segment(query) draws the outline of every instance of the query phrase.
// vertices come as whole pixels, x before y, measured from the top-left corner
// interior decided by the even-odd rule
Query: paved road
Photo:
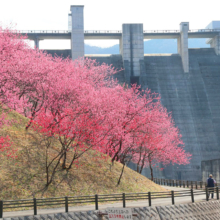
[[[26,211],[6,212],[3,213],[3,217],[13,217],[24,216],[33,215],[33,210],[26,210]],[[162,198],[158,199],[152,199],[152,206],[159,206],[169,205],[173,204],[171,198]],[[126,202],[126,207],[141,207],[148,206],[148,200],[139,200],[141,201],[136,201]],[[84,205],[86,206],[69,207],[69,212],[72,211],[84,211],[93,210],[95,209],[95,205]],[[37,214],[43,214],[56,213],[65,212],[64,208],[54,208],[52,209],[39,209]],[[183,197],[175,197],[175,204],[178,204],[191,203],[191,196],[187,196]],[[104,208],[111,207],[122,207],[122,202],[118,203],[102,204],[99,205],[99,210],[106,209]],[[206,201],[206,197],[205,194],[203,195],[196,195],[194,196],[194,200],[195,202],[199,202]],[[189,188],[182,188],[174,187],[162,186],[165,188],[169,190],[180,191],[189,191]],[[199,192],[199,190],[194,190],[195,192]],[[214,200],[215,198],[216,200],[216,194],[215,196]]]

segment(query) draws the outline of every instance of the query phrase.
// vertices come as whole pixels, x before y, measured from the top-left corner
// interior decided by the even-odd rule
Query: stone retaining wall
[[[214,201],[204,202],[184,204],[176,205],[164,206],[150,207],[132,208],[132,212],[137,214],[137,217],[133,217],[133,220],[220,220],[220,203],[219,199]],[[73,212],[65,213],[51,214],[43,215],[29,216],[19,217],[7,218],[3,218],[3,220],[108,220],[107,216],[100,217],[98,214],[99,211],[88,211],[86,212]],[[102,212],[106,212],[104,209]]]

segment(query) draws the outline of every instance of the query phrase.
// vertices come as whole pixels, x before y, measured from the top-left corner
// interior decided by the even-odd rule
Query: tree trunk
[[[123,167],[121,173],[121,174],[118,181],[117,186],[119,186],[123,173],[125,165],[125,163],[123,163]]]
[[[149,165],[151,172],[151,179],[153,182],[153,169],[151,165],[151,161],[149,161]]]
[[[64,152],[63,159],[62,168],[65,169],[66,169],[66,152]]]
[[[139,174],[139,165],[137,163],[137,171]]]

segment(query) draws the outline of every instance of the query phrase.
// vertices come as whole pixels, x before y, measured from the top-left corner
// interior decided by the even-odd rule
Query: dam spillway
[[[201,180],[201,161],[220,158],[220,135],[219,137],[220,128],[220,57],[216,55],[214,49],[210,48],[205,49],[189,49],[189,73],[184,73],[181,63],[181,59],[179,55],[163,56],[144,56],[146,75],[141,77],[140,81],[142,86],[160,94],[162,103],[166,107],[169,112],[172,112],[172,116],[182,135],[182,138],[185,144],[185,150],[193,155],[189,165],[181,166],[172,166],[165,168],[163,172],[158,172],[156,176],[163,176],[170,179],[197,180]]]

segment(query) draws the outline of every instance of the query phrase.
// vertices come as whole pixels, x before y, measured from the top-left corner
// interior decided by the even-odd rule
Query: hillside
[[[155,184],[145,177],[126,167],[125,168],[121,183],[118,187],[116,185],[121,172],[122,166],[118,161],[112,167],[111,164],[110,158],[105,155],[101,155],[99,152],[91,151],[79,159],[79,163],[74,166],[69,172],[60,168],[57,171],[54,179],[51,185],[45,190],[45,181],[46,177],[45,168],[45,160],[46,156],[45,152],[48,141],[42,138],[38,133],[31,129],[27,131],[25,129],[28,119],[15,112],[8,112],[8,118],[13,120],[9,126],[5,126],[0,132],[0,135],[9,135],[12,142],[12,148],[17,149],[16,158],[8,158],[2,154],[0,162],[0,167],[1,171],[0,176],[0,196],[1,200],[18,199],[36,197],[49,197],[70,196],[114,193],[131,192],[166,191],[162,187]],[[53,139],[50,143],[55,154],[57,141]],[[49,159],[54,155],[49,155]]]

